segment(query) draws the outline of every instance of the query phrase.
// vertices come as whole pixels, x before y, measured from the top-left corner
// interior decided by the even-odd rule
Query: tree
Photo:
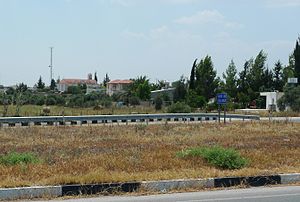
[[[195,108],[201,108],[205,106],[206,102],[204,97],[199,95],[197,95],[197,93],[193,90],[189,90],[188,92],[187,99],[187,103],[190,107]]]
[[[189,87],[190,90],[194,90],[195,88],[195,74],[197,63],[197,59],[195,59],[191,70],[190,80]]]
[[[225,82],[224,84],[224,88],[225,92],[230,96],[228,97],[235,99],[237,96],[237,89],[238,83],[237,74],[237,70],[233,60],[232,59],[225,73],[223,73],[223,78]]]
[[[156,96],[154,100],[155,105],[155,109],[157,110],[161,110],[162,108],[163,103],[163,99],[159,96]]]
[[[273,69],[274,75],[274,79],[273,83],[274,89],[282,92],[283,90],[284,83],[283,78],[283,68],[282,64],[280,60],[278,60],[275,64],[274,71]]]
[[[291,54],[289,57],[289,63],[288,65],[284,67],[283,72],[283,81],[285,85],[288,81],[288,78],[290,78],[294,77],[295,73],[294,70],[295,72],[295,60],[293,55]]]
[[[253,92],[250,87],[250,70],[253,63],[253,59],[249,59],[251,60],[247,60],[244,64],[244,67],[242,71],[239,73],[238,86],[238,92],[237,94],[238,100],[242,105],[243,108],[246,108],[251,100],[249,93],[249,92]]]
[[[211,98],[215,97],[217,88],[219,83],[217,78],[216,77],[216,71],[214,70],[212,61],[210,56],[206,56],[205,58],[201,60],[196,69],[196,87],[195,89],[197,94],[202,96],[205,97],[206,101],[207,101]]]
[[[22,83],[21,83],[17,85],[16,88],[16,92],[26,92],[28,90],[28,86],[26,84]]]
[[[38,81],[36,85],[37,88],[41,90],[45,88],[45,84],[42,80],[42,77],[40,76]]]
[[[297,80],[300,81],[300,44],[299,46],[300,41],[300,37],[299,37],[296,43],[296,44],[293,55],[294,56],[295,64],[295,69],[294,67],[295,74],[294,76],[299,79]]]
[[[259,92],[264,91],[274,91],[274,81],[273,74],[272,70],[271,70],[267,68],[266,68],[264,72],[263,73],[262,78],[264,82],[264,84],[259,90],[261,91]]]
[[[150,99],[151,91],[151,87],[149,81],[149,79],[145,76],[141,76],[133,80],[133,83],[130,85],[129,90],[131,96],[136,96],[142,100],[148,100]]]
[[[55,90],[56,86],[56,83],[54,79],[51,79],[50,90]]]
[[[252,66],[250,70],[250,79],[249,81],[251,89],[255,92],[259,92],[261,87],[262,87],[266,84],[265,83],[263,76],[266,69],[265,65],[267,58],[266,52],[265,54],[263,50],[262,49],[256,57]]]
[[[250,88],[249,79],[250,69],[253,63],[253,59],[251,59],[249,60],[244,63],[244,67],[243,69],[239,74],[238,85],[238,89],[240,93],[242,93],[246,94],[249,88]]]
[[[289,107],[294,111],[300,112],[300,85],[296,86],[290,85],[286,85],[284,89],[284,96],[278,101],[281,109],[283,109],[288,106]],[[285,107],[282,107],[283,106]]]
[[[97,83],[98,81],[97,72],[95,72],[94,75],[94,79]]]
[[[108,82],[110,82],[110,79],[107,73],[106,73],[105,77],[103,81],[103,86],[106,87]]]
[[[187,84],[186,79],[182,76],[184,75],[182,75],[179,80],[172,83],[172,85],[175,89],[174,94],[174,102],[181,102],[185,101],[187,93]]]

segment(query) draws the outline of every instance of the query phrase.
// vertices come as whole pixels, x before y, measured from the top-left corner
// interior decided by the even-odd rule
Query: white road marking
[[[296,193],[298,194],[286,194],[274,195],[258,196],[239,197],[224,198],[210,199],[193,200],[180,200],[175,202],[194,202],[211,201],[226,201],[231,200],[229,201],[235,200],[250,199],[254,199],[271,198],[278,197],[295,196],[300,196],[300,193]]]

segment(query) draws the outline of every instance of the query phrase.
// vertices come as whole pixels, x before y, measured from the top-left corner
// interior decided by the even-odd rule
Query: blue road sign
[[[225,93],[220,93],[218,94],[217,95],[217,104],[226,104],[227,102],[227,94]]]

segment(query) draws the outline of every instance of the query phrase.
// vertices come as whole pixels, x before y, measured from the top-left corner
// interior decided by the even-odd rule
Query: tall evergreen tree
[[[265,82],[263,76],[264,73],[266,69],[265,65],[267,58],[266,52],[265,54],[263,50],[261,50],[255,59],[250,71],[250,85],[251,89],[255,92],[259,92],[262,87],[264,86]]]
[[[298,82],[300,82],[300,44],[299,46],[300,40],[300,36],[298,40],[297,40],[293,55],[294,57],[295,63],[295,67],[294,72],[295,70],[295,75],[294,75],[297,79],[298,77]]]
[[[42,77],[40,76],[38,81],[36,85],[37,88],[40,89],[44,89],[45,88],[45,84],[42,80]]]
[[[195,88],[195,74],[197,63],[197,59],[195,59],[191,70],[190,80],[189,87],[190,90],[194,90]]]
[[[54,79],[51,80],[50,89],[53,90],[56,88],[56,83]]]
[[[290,78],[294,77],[295,73],[294,70],[295,72],[295,61],[294,56],[292,53],[289,57],[289,64],[283,68],[283,81],[285,85],[288,81],[288,78]]]
[[[175,89],[174,94],[174,102],[181,102],[185,101],[187,94],[187,84],[186,80],[183,75],[182,75],[179,80],[172,83],[172,87],[176,88]]]
[[[260,91],[274,91],[274,76],[272,70],[271,70],[267,68],[266,67],[265,72],[264,70],[262,78],[264,82],[264,85],[260,87]]]
[[[249,79],[250,79],[249,77],[250,73],[250,69],[253,63],[253,59],[251,59],[249,60],[244,63],[244,67],[243,69],[239,74],[238,86],[239,92],[245,93],[245,95],[250,87],[250,83]]]
[[[103,81],[103,86],[105,86],[106,88],[108,81],[109,83],[110,79],[107,73],[106,73],[105,77]]]
[[[97,83],[98,81],[97,72],[95,72],[94,75],[94,79]]]
[[[225,92],[229,95],[230,98],[235,99],[237,96],[237,70],[235,64],[233,60],[232,59],[225,73],[223,73],[223,78],[225,82],[224,84],[224,88]]]
[[[238,100],[242,105],[242,107],[246,108],[248,105],[251,99],[249,93],[249,91],[252,92],[252,90],[250,87],[250,70],[253,63],[253,59],[250,59],[244,63],[244,67],[242,71],[239,73],[238,86]]]
[[[197,94],[204,97],[207,101],[211,98],[215,97],[217,88],[218,86],[218,80],[216,77],[216,72],[214,69],[211,57],[210,56],[206,56],[205,58],[201,60],[196,69],[196,90]]]
[[[282,64],[280,60],[278,60],[275,64],[274,71],[273,69],[274,75],[274,89],[282,92],[283,90],[284,83],[283,78],[283,68]]]

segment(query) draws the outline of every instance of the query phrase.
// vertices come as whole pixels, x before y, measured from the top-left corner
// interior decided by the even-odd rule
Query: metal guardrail
[[[65,125],[66,123],[74,125],[81,124],[93,124],[100,123],[129,122],[143,122],[166,121],[201,121],[218,120],[218,113],[176,113],[172,114],[141,114],[119,115],[99,115],[77,116],[47,116],[25,117],[0,117],[0,125],[1,127],[6,125],[10,126],[14,126],[18,124],[22,126],[37,125]],[[226,117],[228,119],[253,120],[260,120],[260,116],[249,115],[231,114],[227,114]],[[221,115],[221,119],[225,116]]]

